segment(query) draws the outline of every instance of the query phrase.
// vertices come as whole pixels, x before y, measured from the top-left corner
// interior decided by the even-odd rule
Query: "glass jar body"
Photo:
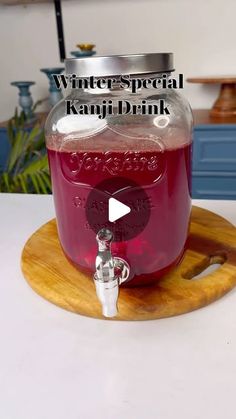
[[[53,109],[49,115],[46,124],[46,138],[59,236],[62,247],[69,260],[81,269],[93,273],[97,251],[96,234],[100,228],[109,227],[101,223],[108,209],[104,204],[102,194],[109,194],[130,207],[132,215],[137,222],[130,225],[123,223],[112,245],[112,254],[126,260],[132,269],[126,286],[146,285],[154,282],[178,264],[184,252],[188,233],[191,204],[191,142],[192,118],[189,105],[176,91],[169,89],[143,89],[134,94],[127,90],[116,89],[100,91],[75,91]],[[104,108],[103,119],[95,115],[65,115],[66,100],[77,100],[81,103],[90,106],[94,104],[102,106],[111,100],[117,105],[121,101],[120,109],[124,114],[105,115],[109,110]],[[126,114],[127,102],[133,105],[155,105],[160,99],[164,100],[171,114],[161,115],[150,114],[151,108],[146,107],[146,114]],[[89,210],[90,193],[98,189],[101,193]],[[146,203],[140,202],[139,190],[147,197]],[[125,192],[121,187],[120,179],[125,181]],[[94,217],[95,221],[91,228],[91,221]]]

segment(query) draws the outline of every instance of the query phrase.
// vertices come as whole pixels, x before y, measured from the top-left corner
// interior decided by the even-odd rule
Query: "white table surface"
[[[110,322],[83,317],[63,310],[49,303],[34,293],[24,280],[20,268],[20,257],[25,240],[41,225],[55,215],[51,196],[0,194],[0,376],[0,419],[174,419],[236,419],[235,389],[236,373],[236,291],[231,292],[219,301],[197,311],[174,318],[143,322]],[[193,201],[198,205],[219,213],[236,224],[236,201]]]

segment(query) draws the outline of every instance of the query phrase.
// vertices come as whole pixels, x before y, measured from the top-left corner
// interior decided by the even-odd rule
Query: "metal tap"
[[[119,285],[127,280],[129,276],[130,270],[129,264],[121,258],[112,256],[111,251],[111,244],[113,240],[113,235],[111,231],[104,228],[99,231],[96,237],[98,245],[98,252],[95,263],[96,267],[96,271],[94,275],[94,279],[97,295],[100,302],[101,302],[103,315],[106,317],[113,317],[117,315],[117,303],[119,291]]]

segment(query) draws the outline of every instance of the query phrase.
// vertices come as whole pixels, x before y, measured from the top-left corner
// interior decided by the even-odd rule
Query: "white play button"
[[[109,200],[108,207],[108,211],[109,221],[112,222],[113,222],[121,218],[127,214],[130,213],[131,209],[126,205],[119,201],[114,198],[110,198]]]
[[[114,236],[114,242],[119,242],[131,240],[142,232],[149,222],[151,211],[151,203],[150,198],[142,187],[129,178],[116,176],[107,178],[93,187],[88,195],[85,205],[86,217],[89,227],[97,234],[99,229],[104,227],[110,230]]]

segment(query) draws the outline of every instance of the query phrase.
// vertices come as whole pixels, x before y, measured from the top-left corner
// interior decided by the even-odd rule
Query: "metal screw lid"
[[[83,58],[69,58],[65,60],[65,68],[67,74],[75,74],[79,77],[87,77],[92,76],[101,77],[125,75],[139,75],[149,73],[165,73],[174,71],[173,64],[173,53],[148,53],[146,54],[116,55],[106,56],[99,56]]]

